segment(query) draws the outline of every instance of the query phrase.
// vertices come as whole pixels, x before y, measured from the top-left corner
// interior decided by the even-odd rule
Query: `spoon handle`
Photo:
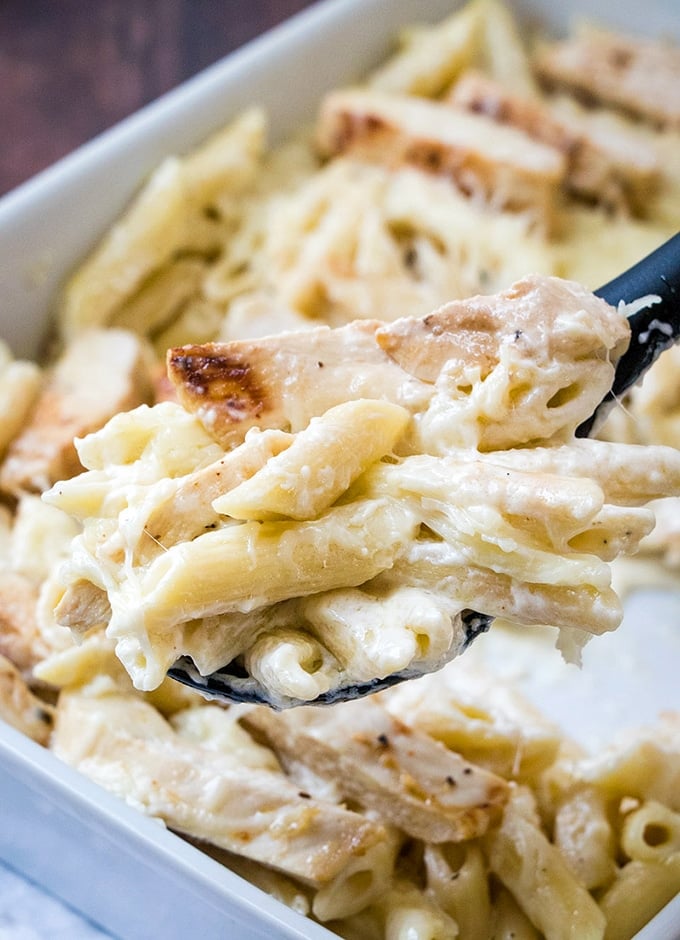
[[[631,328],[631,341],[628,349],[618,362],[612,388],[592,416],[581,424],[575,433],[580,437],[588,436],[605,415],[615,400],[638,381],[661,353],[680,339],[680,232],[634,266],[593,292],[613,306],[618,306],[619,302],[630,303],[649,295],[656,295],[660,300],[628,317]]]

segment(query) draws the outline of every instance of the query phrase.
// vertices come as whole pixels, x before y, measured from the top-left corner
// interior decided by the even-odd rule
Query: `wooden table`
[[[314,0],[86,0],[1,0],[0,9],[0,194],[4,193],[91,138],[255,36],[311,4]]]
[[[265,30],[310,5],[314,0],[0,0],[0,195],[8,191],[64,155]],[[68,936],[76,940],[105,940],[105,933],[0,862],[0,925],[11,924],[6,930],[41,936]]]

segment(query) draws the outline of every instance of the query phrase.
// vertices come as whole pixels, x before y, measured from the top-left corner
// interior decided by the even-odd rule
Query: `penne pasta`
[[[426,892],[436,901],[440,908],[454,920],[460,931],[460,936],[472,940],[485,940],[492,935],[490,892],[485,859],[479,846],[469,844],[464,847],[449,845],[429,845],[424,848],[424,862],[426,874]]]
[[[646,862],[634,860],[623,866],[613,884],[599,900],[600,907],[606,917],[607,925],[605,936],[606,940],[629,940],[669,901],[680,891],[680,855],[676,853],[661,861]]]
[[[680,813],[674,811],[654,800],[645,802],[641,807],[627,814],[623,822],[621,836],[621,847],[630,859],[644,861],[662,861],[680,852]]]
[[[559,852],[532,821],[531,799],[526,792],[516,790],[506,810],[501,827],[489,836],[489,858],[491,869],[511,892],[531,922],[547,940],[601,938],[605,936],[606,919],[593,898],[572,874]]]
[[[676,232],[680,215],[676,48],[589,29],[556,44],[535,46],[501,0],[472,0],[437,25],[417,24],[403,31],[396,51],[355,86],[330,90],[311,125],[287,143],[267,147],[268,115],[252,107],[185,154],[169,155],[69,279],[57,304],[56,342],[40,366],[19,360],[0,342],[0,716],[99,784],[317,924],[351,940],[629,940],[680,890],[680,717],[675,712],[587,751],[520,694],[515,675],[531,672],[537,686],[560,676],[509,654],[520,632],[555,643],[565,660],[578,663],[585,642],[617,627],[623,614],[611,565],[636,552],[676,566],[680,483],[678,349],[668,351],[616,408],[598,440],[575,437],[606,393],[631,334],[626,319],[638,305],[615,309],[590,293]],[[495,617],[502,660],[487,671],[483,639],[474,644],[481,657],[460,656]],[[230,682],[239,700],[274,706],[209,704],[203,696]],[[199,692],[167,677],[185,668]],[[573,89],[594,97],[586,108]]]
[[[213,502],[213,507],[218,513],[240,519],[255,519],[264,521],[284,517],[295,519],[312,519],[330,507],[366,469],[391,452],[404,433],[410,418],[406,409],[388,402],[361,399],[331,408],[297,435],[290,448],[267,462],[266,466],[251,477]]]
[[[613,880],[616,870],[616,839],[607,812],[607,802],[595,788],[579,788],[565,798],[556,811],[554,825],[554,842],[578,881],[590,890],[607,886]]]

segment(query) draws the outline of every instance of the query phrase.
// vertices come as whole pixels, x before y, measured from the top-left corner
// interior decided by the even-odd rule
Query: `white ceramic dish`
[[[142,178],[168,152],[184,152],[250,102],[262,103],[272,116],[274,137],[281,137],[313,113],[318,97],[327,89],[359,75],[384,55],[399,26],[414,21],[437,20],[456,6],[456,0],[326,0],[224,60],[54,166],[0,201],[0,332],[21,356],[35,354],[60,282],[122,208]],[[204,939],[331,938],[331,933],[288,909],[56,760],[51,754],[0,722],[0,857],[124,940],[145,940],[152,935],[175,940],[199,933]],[[554,684],[527,683],[528,691],[571,731],[587,738],[656,714],[659,708],[680,708],[680,694],[672,663],[680,661],[680,640],[669,625],[678,622],[680,596],[652,594],[631,605],[625,625],[577,676],[550,660]],[[583,12],[632,31],[678,34],[676,0],[617,0],[580,0],[558,5],[548,0],[515,0],[520,15],[543,19],[552,30],[561,30],[571,15]],[[677,940],[680,936],[680,896],[638,935],[639,940]],[[524,662],[535,653],[527,647]],[[621,671],[620,661],[633,665]]]

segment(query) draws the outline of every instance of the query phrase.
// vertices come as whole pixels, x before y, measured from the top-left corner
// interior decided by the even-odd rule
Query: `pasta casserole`
[[[238,669],[244,699],[256,691],[277,707],[325,698],[433,670],[467,647],[476,633],[466,611],[526,624],[548,623],[565,629],[564,649],[578,645],[583,635],[615,628],[622,613],[610,585],[606,561],[635,548],[654,522],[642,502],[680,493],[680,456],[671,448],[575,440],[574,431],[607,393],[617,357],[627,345],[628,326],[621,314],[574,283],[532,276],[495,296],[453,302],[421,320],[359,321],[335,330],[324,327],[261,340],[175,348],[168,352],[169,372],[180,401],[127,411],[76,445],[86,472],[56,484],[43,498],[82,522],[83,530],[53,582],[57,622],[83,635],[103,624],[137,689],[155,689],[178,658],[188,656],[201,676]]]
[[[644,555],[671,579],[680,554],[677,350],[669,350],[614,411],[595,440],[574,433],[604,397],[630,338],[625,309],[614,309],[591,292],[675,233],[680,219],[680,53],[671,41],[622,35],[585,23],[560,40],[530,34],[499,0],[471,0],[440,23],[406,29],[389,58],[351,87],[334,89],[320,101],[315,123],[285,142],[268,143],[268,114],[252,106],[192,152],[167,157],[62,288],[48,357],[40,365],[18,360],[0,344],[0,717],[96,782],[309,919],[350,940],[629,940],[680,891],[680,708],[588,750],[550,719],[482,654],[496,634],[516,649],[521,637],[553,637],[564,660],[578,664],[585,642],[616,629],[622,618],[623,556]],[[237,703],[209,699],[217,675]],[[202,692],[168,677],[180,665]]]

